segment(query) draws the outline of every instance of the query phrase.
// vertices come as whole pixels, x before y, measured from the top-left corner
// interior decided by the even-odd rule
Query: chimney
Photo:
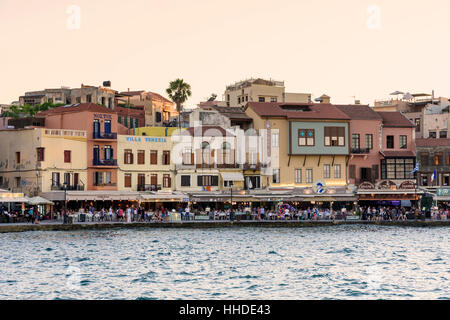
[[[327,96],[329,95],[324,94],[319,98],[321,102],[321,103],[325,104],[329,104],[331,103],[330,100],[331,102],[331,97]]]

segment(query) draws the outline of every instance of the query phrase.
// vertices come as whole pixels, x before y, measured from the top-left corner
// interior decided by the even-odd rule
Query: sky
[[[374,99],[389,98],[389,94],[394,91],[429,93],[434,89],[437,96],[450,96],[449,78],[450,68],[450,42],[447,35],[450,31],[450,2],[446,0],[246,0],[170,0],[0,0],[0,103],[10,103],[28,91],[65,86],[78,87],[82,84],[101,85],[103,81],[110,80],[114,90],[147,90],[164,94],[169,82],[177,78],[182,78],[191,85],[193,93],[186,106],[194,106],[216,92],[221,99],[227,84],[253,77],[259,77],[285,81],[286,91],[310,93],[316,98],[324,93],[332,97],[332,103],[352,103],[355,97],[363,103],[373,104]]]

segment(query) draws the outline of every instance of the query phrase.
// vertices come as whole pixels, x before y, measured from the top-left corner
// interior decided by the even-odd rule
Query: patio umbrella
[[[38,197],[29,198],[27,197],[29,206],[30,205],[44,205],[48,204],[50,205],[54,205],[54,203],[53,202],[41,197],[36,196]]]

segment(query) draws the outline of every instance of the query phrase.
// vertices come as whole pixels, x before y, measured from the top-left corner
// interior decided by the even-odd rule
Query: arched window
[[[227,142],[224,142],[222,145],[222,155],[223,159],[222,160],[223,164],[228,164],[226,165],[232,164],[231,153],[231,144]]]
[[[210,149],[210,145],[208,142],[204,141],[201,146],[202,152],[202,159],[204,164],[210,164],[211,153]]]

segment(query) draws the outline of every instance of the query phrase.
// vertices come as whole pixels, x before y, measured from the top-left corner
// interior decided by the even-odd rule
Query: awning
[[[240,172],[221,172],[221,175],[224,181],[244,181],[244,177],[242,173]]]
[[[27,198],[28,200],[28,204],[31,205],[44,205],[48,204],[49,205],[53,205],[54,203],[44,198],[40,197],[35,197],[31,198]]]
[[[0,197],[0,203],[28,203],[28,200],[24,197]]]
[[[189,196],[185,195],[177,194],[143,194],[145,195],[141,195],[141,202],[188,202],[189,200]]]

